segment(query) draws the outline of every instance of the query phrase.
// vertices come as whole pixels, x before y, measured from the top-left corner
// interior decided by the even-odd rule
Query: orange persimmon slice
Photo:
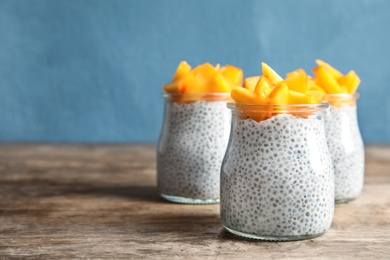
[[[310,97],[305,93],[301,93],[296,91],[290,90],[289,93],[289,104],[310,104],[311,102]]]
[[[232,89],[231,96],[237,103],[246,104],[261,104],[261,100],[260,96],[256,94],[250,90],[242,87],[240,86],[234,86]]]
[[[253,91],[255,93],[260,96],[260,97],[263,102],[263,103],[267,103],[267,98],[269,94],[272,90],[272,86],[268,79],[264,76],[260,76],[260,78],[257,83]]]
[[[289,91],[287,83],[283,81],[282,81],[277,84],[268,96],[268,99],[271,104],[288,104],[289,102]]]
[[[210,86],[210,91],[213,92],[230,92],[231,90],[231,86],[228,81],[222,74],[221,72],[218,72],[211,78],[210,82],[211,88]]]
[[[185,61],[181,61],[177,68],[177,69],[172,79],[172,81],[176,81],[181,79],[183,78],[190,73],[191,69],[191,66]]]
[[[326,93],[330,94],[334,94],[341,93],[341,89],[338,83],[329,70],[325,67],[321,65],[313,69],[313,73],[315,74],[316,78],[316,83],[322,87],[325,91]]]
[[[339,79],[338,82],[340,85],[346,87],[346,91],[351,94],[355,93],[360,83],[360,79],[355,72],[355,71],[352,70],[344,76]]]
[[[275,72],[270,66],[263,62],[262,63],[262,71],[264,76],[267,77],[272,84],[276,84],[283,80],[280,75]]]
[[[291,90],[302,93],[306,93],[308,89],[309,81],[308,76],[305,74],[300,73],[300,74],[291,75],[291,73],[285,80],[285,81],[287,84],[290,90]]]
[[[243,87],[247,89],[252,91],[253,92],[255,88],[255,87],[258,82],[260,78],[260,76],[251,76],[253,77],[248,77],[244,79],[244,85]]]
[[[343,74],[339,71],[329,64],[321,60],[317,59],[316,62],[318,66],[322,66],[325,67],[336,80],[343,76]]]
[[[222,74],[226,80],[228,80],[234,86],[241,86],[243,81],[243,70],[237,67],[230,65],[226,65],[222,70]]]
[[[206,63],[199,65],[192,70],[191,73],[193,73],[195,75],[200,74],[207,80],[209,79],[218,71],[214,66],[207,62],[208,63]]]

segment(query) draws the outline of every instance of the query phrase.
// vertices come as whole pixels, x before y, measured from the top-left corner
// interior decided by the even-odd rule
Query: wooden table
[[[336,207],[332,228],[323,236],[310,240],[291,242],[261,242],[242,239],[228,233],[221,227],[218,205],[182,205],[165,202],[158,195],[155,183],[155,147],[151,145],[120,144],[116,145],[65,145],[1,144],[0,149],[0,258],[68,258],[181,259],[187,258],[216,259],[234,258],[241,259],[278,258],[299,259],[309,258],[324,259],[390,259],[390,146],[367,146],[366,151],[366,176],[364,192],[357,200]]]

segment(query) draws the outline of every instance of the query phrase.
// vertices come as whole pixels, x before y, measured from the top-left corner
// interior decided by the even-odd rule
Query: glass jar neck
[[[180,103],[178,104],[185,103],[191,103],[199,101],[229,101],[231,100],[230,93],[226,92],[222,92],[220,93],[166,93],[162,96],[164,97],[166,101],[171,102]]]
[[[326,100],[331,105],[337,107],[342,107],[346,105],[351,106],[356,106],[356,103],[357,99],[361,96],[357,93],[353,94],[328,94],[324,95],[324,100]]]
[[[228,103],[228,108],[232,109],[232,115],[237,116],[241,119],[245,119],[250,118],[258,122],[265,120],[277,115],[284,114],[288,114],[299,117],[306,118],[316,117],[319,111],[328,108],[329,105],[328,102],[321,102],[323,103],[314,104],[280,105],[256,105],[246,104],[232,103]]]

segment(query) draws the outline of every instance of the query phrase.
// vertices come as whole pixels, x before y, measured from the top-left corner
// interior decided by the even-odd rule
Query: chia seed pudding
[[[191,103],[186,103],[180,104],[166,100],[164,124],[160,138],[157,153],[157,181],[159,191],[162,197],[173,202],[197,204],[219,203],[220,177],[220,169],[223,158],[228,142],[231,124],[231,114],[229,110],[226,106],[226,101],[198,101]]]
[[[364,147],[358,126],[356,106],[345,105],[338,107],[330,105],[330,108],[325,113],[325,127],[327,138],[328,147],[333,161],[335,174],[335,197],[336,203],[347,202],[357,197],[362,192],[364,179]]]
[[[269,240],[293,240],[309,238],[319,236],[331,227],[334,210],[334,182],[333,167],[326,141],[322,117],[304,118],[286,114],[280,114],[263,121],[257,122],[249,118],[244,120],[233,119],[232,131],[229,143],[222,167],[221,178],[221,215],[224,226],[231,232],[238,235],[251,238]]]

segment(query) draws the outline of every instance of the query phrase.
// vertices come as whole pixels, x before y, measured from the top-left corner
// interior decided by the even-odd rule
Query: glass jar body
[[[219,203],[220,171],[221,163],[227,146],[230,129],[230,112],[226,106],[226,95],[221,94],[216,98],[199,100],[192,102],[186,102],[180,103],[170,97],[166,97],[165,104],[165,112],[163,125],[157,149],[157,182],[159,191],[162,197],[172,202],[196,204]]]
[[[250,238],[268,240],[299,240],[319,236],[330,228],[334,211],[334,183],[333,166],[327,146],[322,117],[315,113],[307,118],[286,114],[276,114],[265,120],[258,122],[250,118],[246,118],[240,112],[233,109],[231,134],[221,171],[221,215],[223,224],[231,233]]]
[[[336,203],[340,203],[347,202],[355,198],[362,192],[364,179],[364,147],[358,124],[356,102],[357,95],[351,95],[344,94],[340,95],[328,95],[327,98],[331,107],[325,112],[325,127],[328,145],[334,165],[335,175],[335,197]]]

